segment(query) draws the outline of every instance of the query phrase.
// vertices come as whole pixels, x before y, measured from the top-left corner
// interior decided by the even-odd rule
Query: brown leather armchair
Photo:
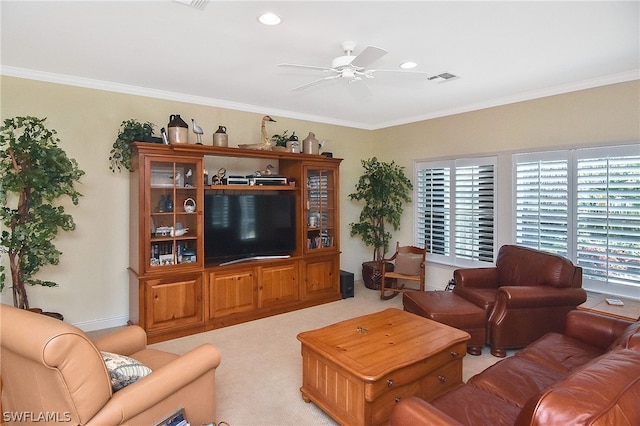
[[[220,352],[211,344],[202,345],[181,356],[152,349],[146,347],[146,334],[140,327],[130,326],[93,341],[84,332],[65,322],[42,315],[0,304],[1,370],[2,411],[10,415],[55,416],[55,420],[78,425],[151,425],[164,419],[179,408],[184,408],[187,420],[196,425],[215,422],[215,370],[220,361]],[[120,390],[113,392],[110,377],[100,350],[128,356],[150,368],[152,372]]]
[[[536,250],[513,245],[504,245],[499,251],[495,267],[459,269],[454,272],[455,287],[454,293],[484,309],[487,315],[487,339],[494,356],[504,357],[506,348],[524,347],[549,332],[563,333],[567,313],[575,308],[586,300],[586,293],[582,288],[582,268],[575,266],[566,258]]]

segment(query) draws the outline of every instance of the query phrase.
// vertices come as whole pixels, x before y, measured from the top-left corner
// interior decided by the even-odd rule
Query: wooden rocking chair
[[[424,291],[425,287],[425,272],[426,250],[415,246],[399,246],[398,242],[396,245],[396,251],[392,257],[382,261],[381,293],[380,297],[384,300],[391,299],[401,292],[411,290],[417,290]],[[405,281],[418,282],[419,288],[411,287],[405,287]],[[387,271],[387,263],[393,263],[394,266],[393,271]],[[388,279],[390,286],[387,286]]]

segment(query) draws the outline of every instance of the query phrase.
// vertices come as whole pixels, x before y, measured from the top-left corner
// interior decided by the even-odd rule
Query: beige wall
[[[47,117],[49,126],[57,130],[61,145],[86,173],[78,189],[84,194],[78,207],[69,205],[68,209],[76,221],[77,231],[60,234],[55,243],[64,254],[59,265],[43,271],[41,278],[51,279],[61,284],[56,288],[29,288],[32,305],[63,313],[68,321],[88,330],[124,324],[128,318],[128,173],[111,173],[108,168],[109,151],[122,121],[131,118],[154,123],[158,128],[166,126],[170,114],[180,113],[185,119],[195,118],[206,131],[204,142],[209,143],[218,124],[227,126],[231,145],[259,142],[261,114],[258,114],[3,76],[1,80],[1,119],[23,115]],[[325,149],[344,159],[341,169],[341,268],[355,273],[360,278],[360,263],[371,258],[372,252],[358,240],[349,238],[349,223],[357,220],[360,206],[347,199],[361,171],[360,160],[374,155],[383,160],[394,160],[407,168],[408,174],[413,175],[414,160],[501,153],[501,164],[510,165],[509,151],[637,141],[640,137],[638,121],[640,83],[635,81],[468,113],[375,131],[370,131],[277,117],[278,122],[269,127],[270,132],[295,131],[302,139],[312,130],[319,139],[329,140]],[[450,276],[451,268],[431,265],[429,275],[430,287],[443,287]],[[408,206],[401,231],[395,237],[402,241],[412,241],[413,206]],[[500,187],[501,211],[509,212],[510,189]],[[10,289],[5,289],[1,296],[3,303],[12,303]],[[510,239],[510,229],[500,229],[503,243]]]

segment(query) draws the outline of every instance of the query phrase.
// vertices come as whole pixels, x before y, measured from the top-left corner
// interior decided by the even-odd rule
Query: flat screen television
[[[205,191],[204,226],[205,262],[209,264],[220,263],[227,263],[271,256],[288,256],[296,249],[296,224],[295,193],[285,191],[239,191],[231,193],[213,191]]]

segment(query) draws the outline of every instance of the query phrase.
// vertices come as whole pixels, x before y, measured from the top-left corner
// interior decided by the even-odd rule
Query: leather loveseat
[[[208,424],[215,421],[215,370],[220,362],[220,352],[210,344],[202,345],[181,356],[146,347],[146,335],[143,329],[137,326],[126,327],[93,341],[81,330],[58,319],[0,304],[1,384],[3,419],[9,424],[29,424],[110,425],[152,425],[164,419],[180,408],[184,408],[186,419],[195,425]],[[101,351],[124,355],[149,372],[138,380],[114,392],[113,379],[108,370]]]
[[[491,354],[504,358],[506,348],[521,348],[552,331],[563,332],[567,313],[586,301],[586,293],[582,288],[582,269],[564,257],[532,249],[514,245],[504,245],[499,250],[495,267],[458,269],[454,271],[455,294],[478,306],[484,310],[487,316],[487,342],[491,347]]]
[[[390,426],[426,424],[447,425],[603,425],[629,426],[640,425],[640,320],[634,323],[582,311],[573,311],[568,314],[564,334],[550,333],[510,357],[502,360],[460,385],[428,402],[416,397],[401,400],[394,406],[390,419]]]

